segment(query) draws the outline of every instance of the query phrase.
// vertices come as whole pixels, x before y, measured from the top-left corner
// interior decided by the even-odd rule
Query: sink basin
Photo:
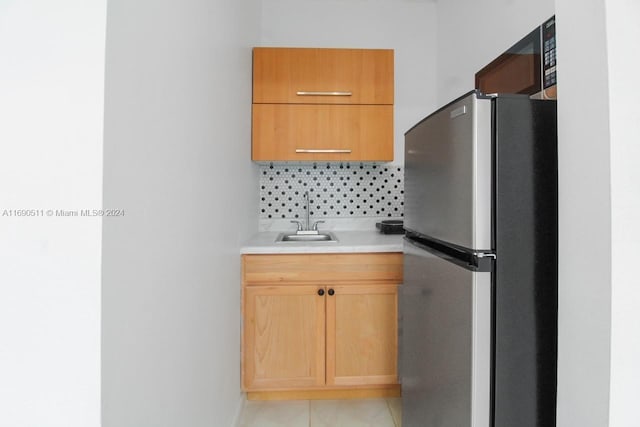
[[[308,234],[286,233],[280,233],[276,239],[276,243],[287,242],[336,242],[338,241],[334,234],[329,232],[324,232],[316,234]]]

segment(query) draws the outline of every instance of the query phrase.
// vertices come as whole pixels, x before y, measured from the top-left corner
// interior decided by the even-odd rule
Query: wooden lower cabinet
[[[317,286],[254,286],[245,288],[244,352],[245,356],[243,381],[246,389],[253,388],[257,389],[303,387],[323,385],[325,381],[325,299],[317,294]]]
[[[346,286],[333,286],[334,295],[326,297],[326,327],[327,331],[326,340],[326,384],[334,385],[397,384],[397,285],[348,285]]]
[[[263,398],[273,398],[280,393],[281,398],[303,398],[328,397],[321,392],[332,391],[332,397],[350,397],[343,394],[351,390],[357,393],[351,397],[367,397],[366,390],[387,392],[370,395],[399,395],[397,372],[397,296],[401,275],[395,274],[395,283],[390,283],[389,278],[394,276],[392,269],[397,272],[399,254],[389,254],[391,260],[383,269],[378,265],[367,268],[366,264],[354,265],[354,276],[363,277],[358,271],[375,271],[376,266],[381,272],[367,275],[385,277],[384,281],[371,280],[324,282],[312,263],[310,269],[319,280],[317,284],[306,283],[310,276],[305,276],[303,267],[296,269],[295,280],[277,283],[250,281],[263,275],[246,274],[251,271],[264,271],[265,260],[259,256],[243,260],[243,294],[242,387],[248,393],[266,393]],[[367,260],[361,257],[340,256],[332,258],[319,254],[319,261],[329,260],[342,269],[346,268],[345,260]],[[270,259],[283,267],[294,265],[297,258],[274,258]],[[300,260],[313,261],[313,255],[303,255]],[[326,274],[336,277],[335,270],[328,269]],[[380,254],[370,260],[382,261]],[[267,277],[275,277],[271,271]]]

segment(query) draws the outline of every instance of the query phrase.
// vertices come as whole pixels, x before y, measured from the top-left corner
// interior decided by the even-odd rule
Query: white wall
[[[640,39],[640,3],[633,0],[614,1],[608,0],[606,5],[607,42],[609,73],[609,121],[611,150],[610,154],[611,174],[611,271],[611,373],[609,423],[610,427],[636,427],[638,423],[637,405],[640,400],[640,301],[640,290],[637,267],[640,237],[640,170],[638,164],[640,153],[640,107],[637,102],[640,91],[637,86],[637,78],[640,74],[640,61],[637,55],[629,53],[634,52]]]
[[[250,160],[251,70],[251,47],[257,43],[260,5],[254,0],[199,1],[110,0],[108,11],[106,71],[104,205],[126,209],[126,217],[104,222],[103,311],[103,426],[108,427],[231,426],[242,401],[240,390],[240,245],[246,237],[257,229],[258,176]]]
[[[101,219],[94,217],[57,217],[54,210],[100,209],[102,200],[103,83],[106,0],[3,0],[0,4],[0,413],[1,426],[94,427],[100,424],[100,291]],[[38,217],[12,217],[10,210],[35,209]]]
[[[586,3],[569,0],[556,0],[558,63],[559,195],[559,308],[558,427],[602,427],[608,425],[609,391],[611,292],[611,230],[609,113],[606,32],[604,0]]]
[[[534,1],[518,0],[485,0],[481,1],[463,0],[443,0],[438,2],[438,42],[437,71],[438,91],[437,98],[439,107],[471,90],[475,87],[475,73],[547,19],[554,15],[554,0],[538,0]]]
[[[403,165],[404,161],[404,133],[418,121],[433,111],[436,105],[435,65],[436,61],[436,4],[428,0],[351,0],[262,0],[261,46],[301,47],[372,48],[395,49],[395,147],[393,164]]]

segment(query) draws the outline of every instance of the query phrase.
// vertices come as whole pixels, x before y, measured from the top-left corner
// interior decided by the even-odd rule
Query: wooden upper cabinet
[[[382,49],[342,49],[320,48],[253,48],[253,103],[324,104],[374,104],[392,105],[394,101],[394,50]]]
[[[392,161],[394,152],[393,107],[394,97],[394,50],[373,49],[289,48],[254,48],[253,59],[252,157],[253,161]]]

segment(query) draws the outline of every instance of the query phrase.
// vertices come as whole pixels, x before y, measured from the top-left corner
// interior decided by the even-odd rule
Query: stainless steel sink
[[[338,240],[333,233],[329,232],[320,232],[316,234],[280,233],[276,239],[276,243],[289,242],[337,242]]]

